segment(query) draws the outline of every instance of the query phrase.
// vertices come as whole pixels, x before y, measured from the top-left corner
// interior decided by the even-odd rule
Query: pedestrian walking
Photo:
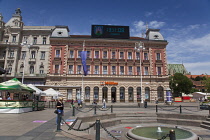
[[[105,108],[106,108],[106,101],[107,100],[103,99],[103,104],[102,109]]]
[[[56,124],[59,125],[59,122],[61,126],[63,123],[61,123],[61,119],[64,114],[64,107],[63,98],[59,98],[57,102],[57,105],[56,105],[58,113],[57,116],[56,120]]]

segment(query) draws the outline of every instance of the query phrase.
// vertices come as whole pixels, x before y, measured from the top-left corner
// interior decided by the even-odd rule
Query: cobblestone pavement
[[[35,111],[26,113],[18,114],[0,114],[0,140],[95,140],[95,135],[89,134],[84,132],[80,132],[72,130],[68,130],[68,126],[64,125],[60,127],[64,130],[60,132],[56,132],[56,124],[55,126],[56,115],[52,112],[54,112],[54,108],[48,108],[42,111]],[[117,104],[113,104],[113,113],[139,112],[156,113],[155,104],[148,104],[148,108],[142,108],[137,107],[136,108],[137,104]],[[107,130],[115,135],[117,139],[122,140],[128,139],[124,135],[128,130],[128,128],[132,128],[141,125],[148,125],[146,124],[122,124],[112,127],[108,127]],[[178,103],[173,106],[175,107],[180,105],[187,106],[195,106],[192,111],[188,108],[186,111],[183,107],[183,113],[188,113],[204,115],[208,115],[209,111],[207,110],[201,111],[197,109],[198,103]],[[198,127],[186,126],[182,126],[194,132],[203,138],[203,140],[210,140],[210,130],[205,129]],[[94,111],[89,112],[85,113],[76,111],[76,117],[72,117],[72,109],[68,107],[65,107],[65,112],[64,119],[74,119],[78,116],[84,116],[93,115]],[[105,140],[105,139],[109,140],[113,139],[101,128],[101,140]],[[169,113],[169,111],[163,111],[160,107],[158,111]],[[102,114],[106,112],[99,112],[98,110],[97,114]],[[162,104],[157,104],[163,107],[167,107]],[[164,125],[162,124],[152,124],[155,125]],[[173,112],[179,113],[179,110]],[[107,104],[108,108],[111,104]],[[103,106],[100,103],[99,106]],[[88,110],[88,108],[85,109]]]

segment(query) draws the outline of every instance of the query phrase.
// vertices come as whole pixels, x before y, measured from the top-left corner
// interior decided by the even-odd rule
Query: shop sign
[[[100,85],[104,86],[102,85],[118,85],[118,82],[106,81],[101,81],[100,84]]]

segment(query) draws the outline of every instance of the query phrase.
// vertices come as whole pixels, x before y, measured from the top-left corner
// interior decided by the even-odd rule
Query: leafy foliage
[[[203,80],[203,83],[205,88],[208,93],[210,93],[210,78],[206,78],[206,80]]]
[[[193,84],[191,80],[187,77],[181,73],[175,73],[173,77],[172,75],[170,78],[170,82],[169,82],[171,90],[172,90],[172,93],[174,97],[179,97],[183,94],[181,93],[190,94],[192,89]]]

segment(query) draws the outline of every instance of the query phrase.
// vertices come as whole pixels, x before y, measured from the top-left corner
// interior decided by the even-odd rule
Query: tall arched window
[[[90,99],[90,87],[85,87],[85,99],[88,100]]]
[[[94,87],[94,99],[97,100],[99,99],[99,88],[98,87]]]
[[[150,89],[151,88],[147,87],[145,89],[145,100],[149,101],[150,99]]]
[[[141,99],[141,87],[137,87],[137,101],[140,101]]]
[[[160,101],[164,101],[164,91],[162,86],[159,86],[157,89],[157,94],[159,102]]]
[[[120,87],[120,100],[123,101],[125,100],[125,88],[124,87]]]
[[[133,101],[133,87],[129,87],[128,89],[129,101]]]

